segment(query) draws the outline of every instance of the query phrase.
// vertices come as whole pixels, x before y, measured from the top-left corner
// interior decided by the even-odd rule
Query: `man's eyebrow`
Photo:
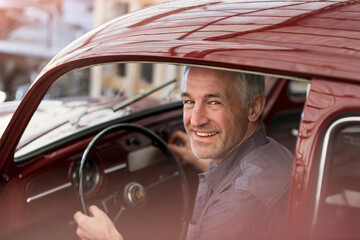
[[[204,98],[206,99],[211,98],[221,98],[223,97],[219,94],[208,94],[207,95],[206,94]]]
[[[222,98],[222,95],[221,94],[211,93],[212,94],[208,94],[204,96],[204,99],[215,98]],[[186,92],[182,92],[184,93],[181,93],[181,97],[190,97],[192,96],[188,93]]]
[[[181,97],[190,97],[190,94],[186,92],[182,92],[181,95]]]

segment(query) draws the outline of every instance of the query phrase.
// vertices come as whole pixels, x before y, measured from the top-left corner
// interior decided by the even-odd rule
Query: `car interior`
[[[125,239],[177,239],[184,231],[187,222],[190,218],[197,188],[197,170],[188,165],[181,166],[165,144],[176,130],[184,131],[182,116],[182,103],[179,98],[182,65],[176,65],[177,79],[176,88],[166,85],[166,98],[157,92],[152,95],[138,99],[118,112],[116,116],[108,117],[108,112],[103,111],[123,101],[127,97],[118,86],[108,86],[102,90],[104,101],[90,109],[89,105],[96,101],[83,94],[89,91],[89,76],[91,72],[88,68],[68,73],[53,84],[44,98],[44,103],[54,101],[63,101],[63,105],[69,108],[61,113],[65,115],[69,111],[73,119],[77,119],[73,125],[70,120],[60,120],[34,140],[25,131],[23,145],[18,148],[15,160],[22,172],[21,180],[24,186],[24,195],[18,201],[17,215],[22,216],[16,229],[16,233],[12,232],[13,239],[44,239],[51,236],[51,239],[76,239],[75,231],[76,225],[72,215],[77,211],[85,211],[88,206],[95,204],[108,213]],[[262,117],[267,134],[294,153],[298,131],[307,90],[310,84],[310,80],[265,74],[267,104]],[[41,104],[31,121],[45,114]],[[120,76],[122,63],[116,65],[115,77]],[[147,80],[143,77],[144,85],[148,85],[155,79]],[[160,101],[152,98],[161,98],[162,105],[155,105]],[[75,108],[85,105],[85,111]],[[103,67],[106,74],[113,71]],[[52,234],[58,232],[61,228],[61,236]],[[50,115],[54,120],[58,115]],[[58,138],[62,134],[66,137]]]

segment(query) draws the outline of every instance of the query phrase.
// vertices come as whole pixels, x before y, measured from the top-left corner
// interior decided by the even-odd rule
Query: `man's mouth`
[[[209,133],[199,132],[195,132],[196,135],[202,137],[208,137],[213,136],[217,134],[217,132],[213,133]]]

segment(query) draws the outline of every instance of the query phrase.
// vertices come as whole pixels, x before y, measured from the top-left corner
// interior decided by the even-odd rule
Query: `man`
[[[189,161],[198,168],[206,172],[199,174],[199,185],[192,220],[188,226],[187,240],[212,239],[277,239],[280,235],[280,230],[283,225],[292,165],[292,155],[282,146],[265,135],[260,118],[265,105],[264,84],[262,77],[252,75],[219,70],[196,67],[191,67],[186,70],[183,86],[182,98],[184,105],[183,117],[185,129],[189,138],[192,151],[195,155],[182,153],[181,147],[172,144],[171,147],[182,161]],[[90,210],[94,217],[89,217],[77,212],[74,217],[78,225],[77,234],[84,239],[123,239],[104,212],[93,206]],[[176,143],[182,137],[178,134],[171,139]],[[186,138],[182,140],[186,145]]]

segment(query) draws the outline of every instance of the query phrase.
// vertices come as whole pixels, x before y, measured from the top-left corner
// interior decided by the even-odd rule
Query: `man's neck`
[[[244,137],[240,143],[235,146],[229,154],[224,157],[220,159],[214,159],[212,160],[215,165],[218,165],[223,161],[236,149],[247,140],[250,138],[257,132],[261,129],[261,126],[259,124],[253,123],[254,124],[250,124]]]

